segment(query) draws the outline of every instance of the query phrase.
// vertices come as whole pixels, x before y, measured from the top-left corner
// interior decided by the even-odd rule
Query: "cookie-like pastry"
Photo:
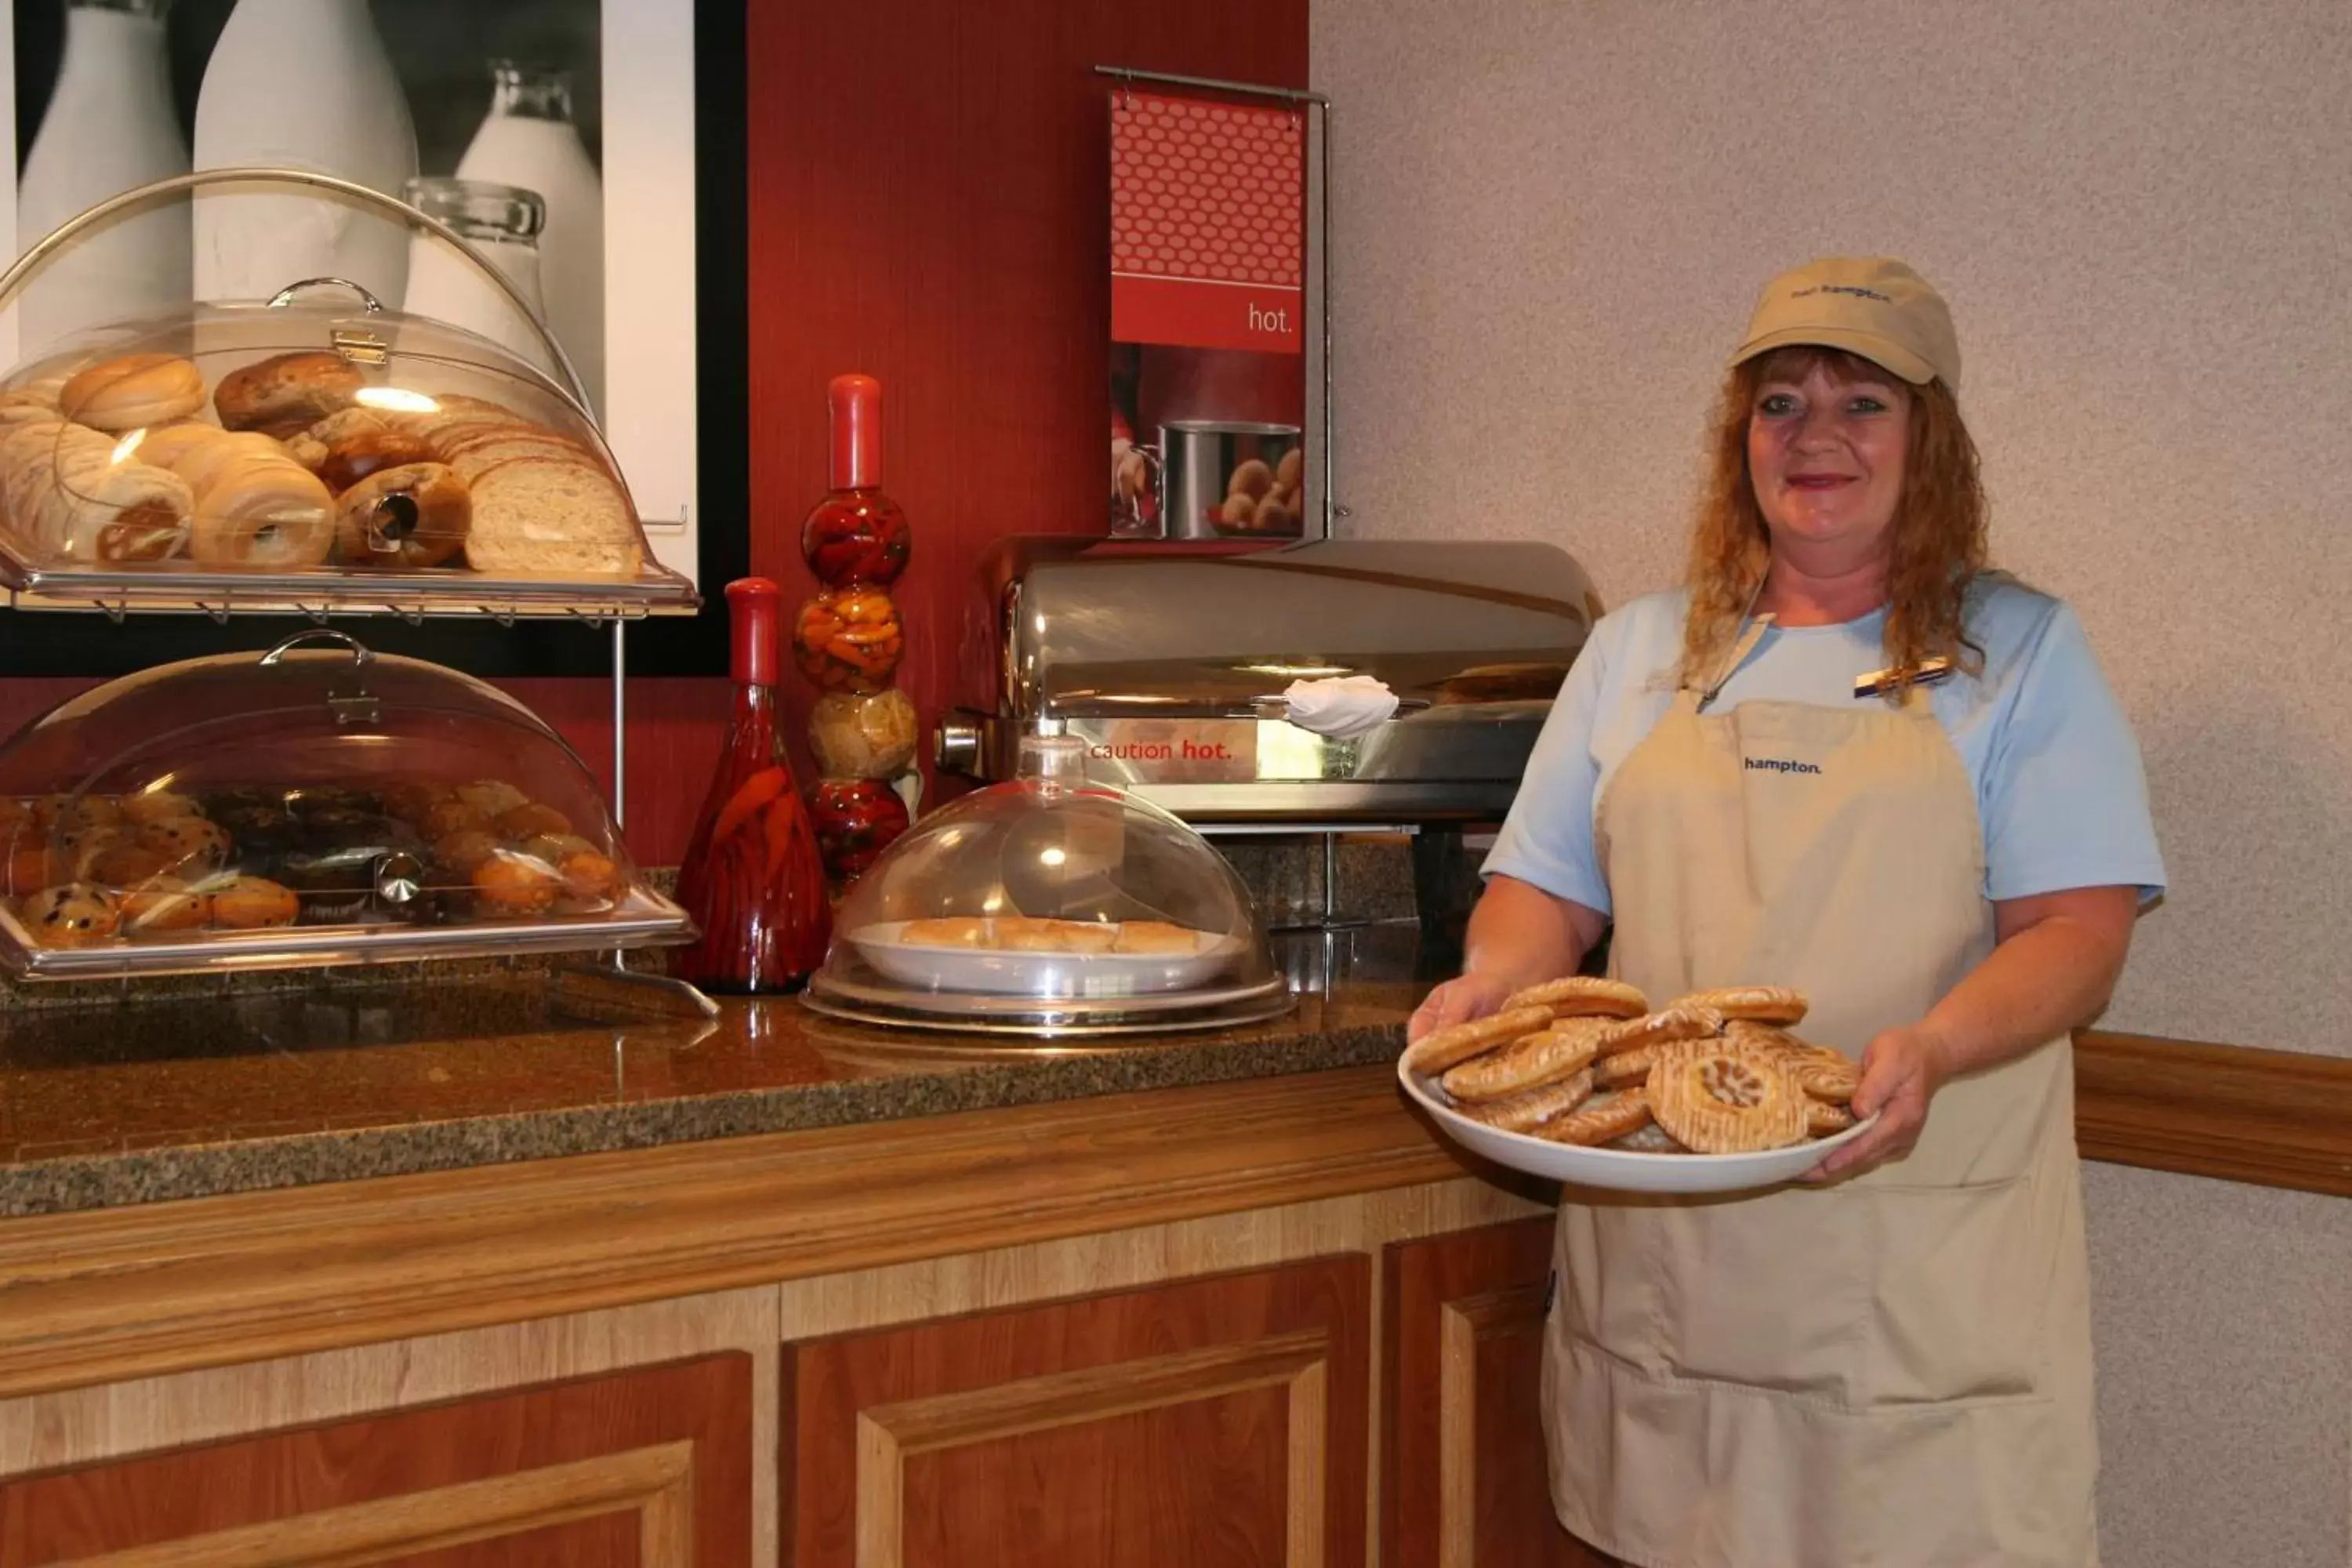
[[[529,797],[514,785],[499,779],[488,778],[457,786],[453,793],[457,799],[478,811],[489,821],[494,821],[508,812],[529,804]]]
[[[1502,1010],[1535,1005],[1549,1006],[1556,1017],[1595,1016],[1635,1017],[1648,1011],[1648,1003],[1639,989],[1618,980],[1584,976],[1569,976],[1526,987],[1506,998]]]
[[[1492,1100],[1512,1095],[1588,1069],[1613,1022],[1604,1017],[1578,1017],[1557,1020],[1545,1029],[1446,1069],[1440,1081],[1444,1089],[1458,1101]]]
[[[565,854],[555,864],[563,886],[567,903],[575,907],[601,907],[614,899],[620,886],[620,872],[614,861],[591,848]]]
[[[121,816],[127,821],[138,825],[183,817],[201,817],[205,815],[200,805],[193,797],[167,791],[151,790],[123,796],[119,804]]]
[[[163,869],[186,878],[199,878],[220,868],[226,862],[232,845],[231,835],[218,823],[201,816],[180,816],[141,823],[136,831],[136,843],[164,857]]]
[[[527,803],[500,813],[496,819],[496,829],[509,840],[522,840],[542,835],[572,835],[574,826],[567,816],[556,808],[537,803]]]
[[[1593,1087],[1591,1072],[1580,1070],[1561,1079],[1497,1100],[1455,1105],[1456,1111],[1466,1119],[1501,1131],[1526,1131],[1557,1116],[1572,1111],[1591,1096]]]
[[[1657,1121],[1680,1142],[1699,1153],[1753,1152],[1784,1147],[1807,1136],[1806,1099],[1788,1074],[1769,1060],[1728,1047],[1670,1052],[1654,1068],[1645,1089]]]
[[[1168,955],[1191,955],[1199,949],[1199,934],[1189,928],[1168,922],[1146,921],[1121,921],[1110,951],[1121,953]]]
[[[424,837],[436,842],[458,833],[494,831],[494,817],[478,806],[462,799],[453,797],[437,801],[427,808],[415,825]]]
[[[203,407],[205,387],[199,369],[185,357],[164,353],[139,353],[121,357],[87,367],[66,382],[58,396],[58,409],[65,418],[112,435],[181,420]]]
[[[898,939],[900,942],[915,945],[977,948],[985,945],[989,933],[989,921],[980,917],[937,917],[910,921],[901,929]]]
[[[173,876],[158,876],[121,894],[119,933],[127,937],[138,937],[201,929],[212,923],[214,918],[210,893]]]
[[[1793,1025],[1804,1018],[1810,1006],[1803,994],[1791,988],[1762,985],[1741,985],[1702,990],[1676,999],[1672,1006],[1695,1005],[1711,1008],[1727,1019],[1744,1019],[1784,1026]]]
[[[1438,1029],[1406,1047],[1402,1058],[1409,1071],[1431,1076],[1489,1049],[1544,1028],[1553,1021],[1550,1009],[1542,1005],[1504,1009],[1485,1017]]]
[[[104,942],[114,936],[120,921],[120,906],[114,896],[104,889],[79,882],[47,888],[26,898],[20,906],[20,917],[33,941],[50,947],[83,947]]]
[[[1549,1119],[1528,1130],[1531,1135],[1559,1143],[1591,1147],[1609,1143],[1633,1132],[1653,1121],[1653,1110],[1644,1090],[1638,1089],[1596,1095],[1577,1110]]]
[[[226,879],[212,889],[213,920],[217,926],[239,931],[290,925],[301,912],[299,897],[292,889],[268,879],[240,875]]]
[[[1840,1054],[1817,1051],[1790,1057],[1783,1061],[1782,1067],[1806,1096],[1814,1100],[1827,1102],[1848,1102],[1858,1089],[1861,1076],[1860,1065]]]
[[[1615,1024],[1601,1042],[1599,1055],[1612,1056],[1653,1045],[1709,1037],[1723,1033],[1726,1019],[1712,1008],[1682,1005]]]
[[[476,867],[469,878],[475,890],[478,908],[486,915],[511,917],[541,913],[551,910],[564,889],[559,871],[525,856],[501,850]]]
[[[174,862],[163,852],[134,841],[117,839],[89,857],[86,863],[89,879],[111,889],[129,889],[171,870]]]
[[[1076,953],[1108,952],[1117,937],[1117,927],[1110,922],[1010,917],[995,921],[990,945],[1012,951]]]
[[[1807,1131],[1811,1137],[1824,1137],[1843,1131],[1855,1125],[1856,1118],[1848,1107],[1820,1100],[1808,1099],[1806,1105]]]
[[[1687,1154],[1692,1152],[1654,1121],[1612,1142],[1607,1147],[1625,1152],[1673,1155]]]

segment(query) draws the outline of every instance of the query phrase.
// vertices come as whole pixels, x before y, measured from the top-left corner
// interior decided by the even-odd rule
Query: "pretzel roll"
[[[425,568],[443,564],[462,551],[472,521],[469,488],[446,466],[431,462],[415,462],[373,472],[345,488],[337,501],[336,537],[339,557],[348,563],[399,569]]]
[[[283,439],[297,436],[328,416],[352,405],[364,380],[357,370],[336,353],[320,351],[282,353],[244,367],[223,377],[214,393],[214,403],[222,425],[232,430],[257,429]]]
[[[202,408],[205,399],[204,378],[193,362],[175,354],[142,353],[121,357],[88,367],[66,381],[58,399],[59,410],[68,419],[110,434],[180,420]]]
[[[260,571],[289,570],[319,565],[326,561],[335,539],[334,502],[316,476],[280,452],[235,455],[207,465],[207,479],[197,490],[197,514],[191,531],[190,552],[198,563]]]

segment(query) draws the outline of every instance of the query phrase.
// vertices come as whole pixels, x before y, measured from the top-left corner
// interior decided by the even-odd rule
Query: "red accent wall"
[[[1092,72],[1100,64],[1284,86],[1307,85],[1308,0],[755,0],[747,12],[750,407],[701,409],[702,439],[750,441],[753,571],[778,579],[793,608],[814,590],[797,547],[799,521],[826,484],[826,382],[855,370],[883,382],[885,483],[910,516],[916,548],[898,595],[910,645],[899,678],[929,729],[949,696],[979,554],[995,537],[1014,532],[1102,533],[1108,467],[1108,81]],[[728,710],[723,679],[632,679],[627,837],[640,861],[670,864],[683,852]],[[601,680],[545,679],[502,683],[562,731],[603,778],[610,771],[610,687]],[[0,679],[0,734],[89,683],[84,680]],[[797,729],[814,694],[793,674],[784,686]]]

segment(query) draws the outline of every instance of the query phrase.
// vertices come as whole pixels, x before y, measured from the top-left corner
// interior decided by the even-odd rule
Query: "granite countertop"
[[[648,1005],[637,987],[559,984],[545,973],[489,974],[457,984],[349,986],[0,1013],[0,1216],[54,1213],[926,1115],[1389,1061],[1401,1047],[1404,1019],[1425,985],[1413,925],[1369,927],[1276,940],[1277,952],[1299,994],[1293,1012],[1273,1022],[1219,1032],[1142,1036],[1099,1047],[861,1027],[822,1018],[789,999],[727,1002],[715,1020]]]

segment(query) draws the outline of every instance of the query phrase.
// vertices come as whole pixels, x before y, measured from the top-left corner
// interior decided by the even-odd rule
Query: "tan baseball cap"
[[[1776,348],[1790,345],[1818,345],[1845,350],[1867,359],[1914,384],[1938,379],[1956,391],[1961,359],[1949,310],[1942,297],[1911,267],[1895,258],[1835,257],[1818,259],[1774,279],[1761,293],[1742,343],[1727,363],[1734,366]]]

